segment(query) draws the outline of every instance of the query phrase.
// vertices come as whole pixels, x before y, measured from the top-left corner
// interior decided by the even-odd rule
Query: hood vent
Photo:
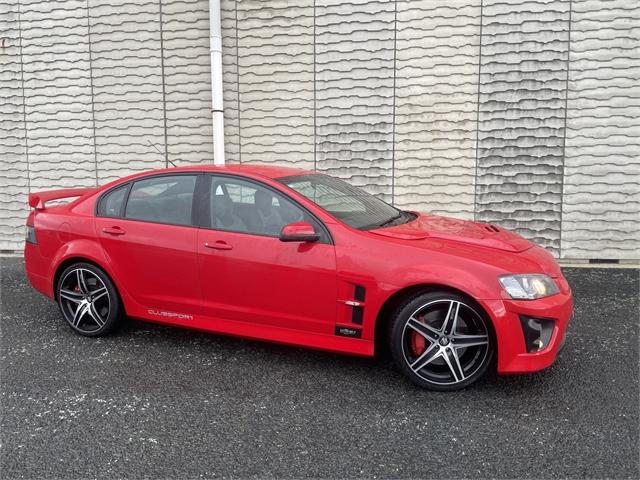
[[[494,233],[496,233],[500,231],[499,228],[494,225],[490,224],[485,224],[484,227],[487,231]]]

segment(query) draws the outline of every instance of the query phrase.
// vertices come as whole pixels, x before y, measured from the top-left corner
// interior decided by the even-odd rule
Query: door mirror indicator
[[[311,224],[306,222],[296,222],[284,226],[281,231],[279,239],[284,242],[315,242],[319,240],[320,236]]]

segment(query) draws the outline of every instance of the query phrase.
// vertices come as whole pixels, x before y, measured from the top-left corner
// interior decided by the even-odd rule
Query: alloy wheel
[[[490,350],[490,336],[484,319],[470,306],[460,301],[452,299],[443,299],[430,302],[421,306],[409,317],[404,326],[402,334],[402,353],[409,368],[418,376],[425,381],[435,385],[450,386],[461,383],[476,373],[484,364]]]
[[[111,299],[107,288],[103,281],[92,271],[82,268],[77,268],[69,271],[59,284],[58,296],[63,314],[65,318],[73,328],[84,333],[93,333],[103,328],[109,316],[111,305]]]

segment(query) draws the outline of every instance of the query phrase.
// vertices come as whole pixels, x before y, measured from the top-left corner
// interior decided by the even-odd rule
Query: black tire
[[[390,352],[395,364],[411,381],[423,388],[439,391],[450,391],[462,389],[474,383],[482,377],[492,363],[496,351],[494,335],[490,321],[484,311],[472,300],[456,293],[444,291],[422,292],[409,298],[400,304],[390,320],[388,336]]]
[[[92,264],[82,262],[78,262],[67,267],[59,277],[56,287],[56,299],[64,319],[75,332],[81,335],[91,337],[97,337],[106,335],[115,329],[120,322],[124,309],[116,289],[113,283],[104,271]]]

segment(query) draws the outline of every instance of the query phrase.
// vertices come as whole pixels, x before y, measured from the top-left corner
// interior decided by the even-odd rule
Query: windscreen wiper
[[[379,227],[383,227],[388,225],[399,219],[403,216],[404,212],[400,211],[397,215],[384,222],[380,224],[379,223]]]

